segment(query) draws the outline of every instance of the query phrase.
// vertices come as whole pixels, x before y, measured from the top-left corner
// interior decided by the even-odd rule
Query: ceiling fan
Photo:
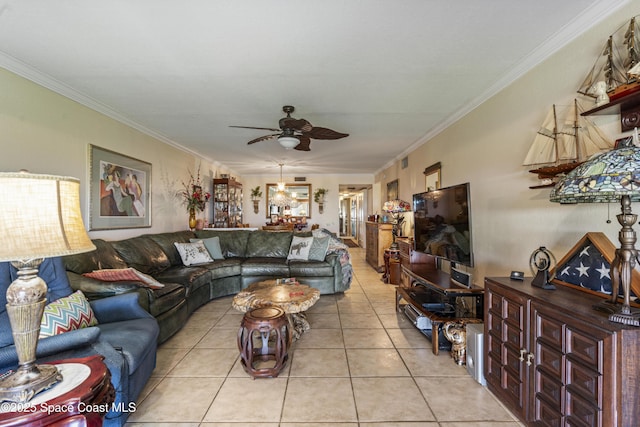
[[[328,128],[311,126],[311,123],[304,119],[296,119],[291,117],[291,113],[296,109],[292,106],[283,106],[283,111],[288,115],[278,121],[280,129],[260,127],[236,126],[229,126],[235,128],[241,128],[273,131],[277,133],[262,136],[249,141],[249,145],[277,137],[279,143],[286,149],[294,149],[302,151],[310,151],[310,139],[333,140],[343,138],[349,136],[349,134],[341,133]]]

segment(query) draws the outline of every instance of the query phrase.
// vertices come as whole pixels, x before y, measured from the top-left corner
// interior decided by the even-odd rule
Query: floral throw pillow
[[[92,309],[87,299],[81,291],[78,291],[66,297],[61,298],[50,303],[45,307],[41,323],[40,338],[51,336],[78,329],[97,325],[98,322]]]
[[[214,261],[202,241],[199,241],[191,243],[182,243],[176,242],[174,243],[181,257],[182,261],[185,266],[197,265],[198,264],[210,263]]]

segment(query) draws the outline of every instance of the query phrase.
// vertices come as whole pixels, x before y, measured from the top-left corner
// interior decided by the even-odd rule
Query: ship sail
[[[582,110],[576,99],[562,115],[562,120],[558,121],[558,113],[560,109],[556,104],[552,107],[535,137],[522,165],[538,167],[529,171],[538,174],[539,178],[546,181],[544,185],[531,188],[536,188],[553,185],[552,178],[558,175],[567,173],[594,155],[611,150],[614,145],[591,120],[580,115]]]
[[[528,166],[542,164],[550,164],[557,161],[556,140],[556,135],[557,131],[555,111],[555,104],[550,110],[537,133],[524,161],[523,165]]]

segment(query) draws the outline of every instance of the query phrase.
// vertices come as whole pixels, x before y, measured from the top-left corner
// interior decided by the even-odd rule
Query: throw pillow
[[[142,286],[147,287],[153,289],[159,289],[164,287],[165,285],[161,283],[156,280],[151,276],[141,272],[132,268],[131,268],[136,275],[138,276],[140,281],[145,285]]]
[[[84,273],[83,276],[103,281],[111,282],[120,281],[132,281],[136,282],[141,280],[138,275],[136,275],[133,268],[124,268],[122,269],[109,269],[95,270],[89,273]]]
[[[127,281],[140,283],[142,285],[154,289],[158,289],[164,287],[164,284],[157,281],[154,278],[135,269],[130,267],[131,268],[115,269],[109,269],[95,270],[89,273],[84,273],[83,276],[103,281],[111,282],[122,281]]]
[[[313,241],[313,237],[305,237],[293,236],[292,240],[287,258],[289,260],[309,260],[309,253],[311,249],[311,245]]]
[[[314,237],[310,250],[308,258],[310,260],[320,261],[324,261],[326,256],[327,251],[329,246],[329,240],[330,240],[328,236],[324,237]]]
[[[61,298],[50,303],[45,307],[41,323],[40,338],[51,336],[78,329],[97,325],[98,322],[92,309],[88,301],[82,292],[78,290],[74,293],[66,297]]]
[[[187,266],[214,262],[202,241],[192,243],[182,243],[176,242],[174,243],[181,257],[183,264]]]
[[[210,255],[214,260],[220,260],[225,259],[222,253],[219,237],[215,236],[210,238],[202,239],[190,239],[190,242],[194,243],[198,241],[202,241]]]

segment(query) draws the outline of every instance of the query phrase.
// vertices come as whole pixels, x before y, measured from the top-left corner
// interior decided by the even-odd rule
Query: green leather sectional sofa
[[[87,253],[64,257],[64,263],[72,288],[82,291],[90,299],[97,299],[129,292],[137,292],[140,305],[157,319],[160,327],[159,343],[163,342],[181,329],[190,314],[202,305],[215,298],[234,294],[254,282],[271,278],[296,277],[301,282],[319,289],[322,294],[331,294],[349,289],[352,276],[352,271],[347,247],[329,233],[322,230],[313,231],[318,238],[323,233],[332,237],[324,261],[287,260],[294,232],[281,232],[241,230],[203,230],[194,232],[186,231],[143,235],[119,241],[92,240],[97,249]],[[188,243],[192,239],[204,239],[215,236],[219,238],[223,259],[204,264],[185,266],[173,242]],[[107,282],[86,277],[84,273],[105,269],[118,269],[131,267],[154,278],[165,286],[157,290],[142,286],[138,282]],[[311,233],[295,233],[298,237],[311,236]]]

